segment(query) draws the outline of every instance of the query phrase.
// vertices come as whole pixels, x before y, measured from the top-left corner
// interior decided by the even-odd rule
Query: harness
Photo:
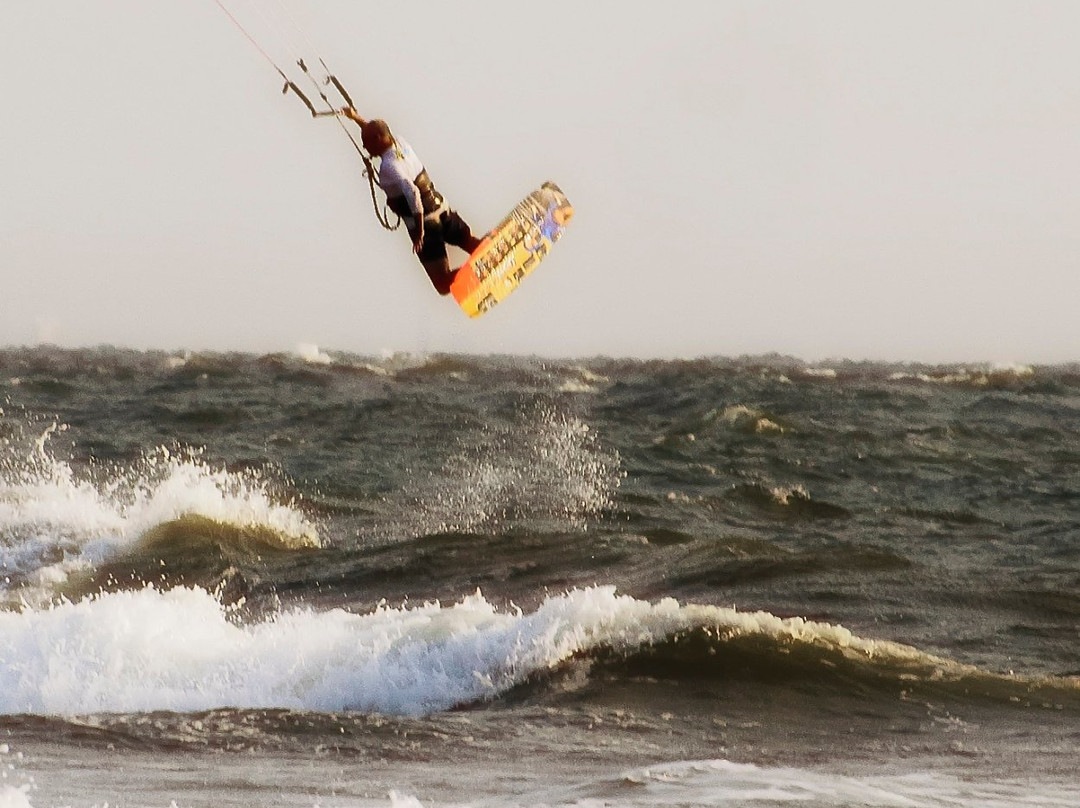
[[[426,170],[422,170],[413,181],[420,194],[423,214],[425,219],[437,218],[445,208],[446,204],[444,198],[434,186]],[[394,213],[403,219],[412,220],[414,215],[409,206],[407,199],[403,196],[387,197],[387,207]]]

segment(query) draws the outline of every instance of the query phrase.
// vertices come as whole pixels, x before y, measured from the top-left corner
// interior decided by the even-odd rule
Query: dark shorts
[[[450,244],[471,253],[478,245],[479,240],[473,237],[469,226],[454,210],[448,210],[441,213],[438,219],[424,219],[424,243],[418,255],[437,291],[441,294],[448,294],[454,272],[448,268],[446,244]]]
[[[446,246],[448,244],[459,247],[471,253],[472,237],[469,225],[453,210],[443,211],[437,220],[430,218],[424,220],[424,243],[419,254],[420,260],[424,262],[435,261],[447,257]]]

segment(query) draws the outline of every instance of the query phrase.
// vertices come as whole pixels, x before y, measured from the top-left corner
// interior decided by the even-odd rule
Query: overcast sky
[[[361,163],[334,119],[314,120],[212,0],[5,0],[0,29],[0,344],[124,345],[139,348],[287,351],[302,343],[365,353],[408,351],[681,357],[777,352],[803,357],[941,361],[1052,362],[1080,359],[1080,8],[1075,0],[776,1],[678,0],[665,4],[586,0],[519,3],[491,0],[386,4],[339,0],[226,0],[287,67],[292,43],[310,57],[322,56],[349,88],[364,116],[384,118],[417,149],[439,189],[477,230],[487,230],[523,195],[546,179],[557,181],[576,206],[576,218],[556,250],[510,299],[476,322],[432,290],[403,232],[384,233],[373,216]]]

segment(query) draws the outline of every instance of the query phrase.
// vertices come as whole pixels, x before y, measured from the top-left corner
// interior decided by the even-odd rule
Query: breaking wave
[[[1003,676],[921,652],[911,646],[859,637],[841,626],[711,606],[681,605],[671,598],[652,603],[617,594],[612,586],[579,590],[548,598],[535,612],[500,611],[478,593],[447,607],[435,602],[416,607],[381,607],[367,614],[296,608],[247,625],[206,590],[178,587],[164,592],[149,588],[99,594],[80,601],[0,613],[0,713],[71,714],[162,711],[189,712],[229,707],[422,715],[497,699],[528,683],[534,686],[567,665],[594,662],[641,667],[660,656],[668,671],[722,676],[726,666],[743,670],[756,658],[802,679],[856,680],[889,688],[945,690],[1000,701],[1077,704],[1080,687],[1074,679]]]
[[[72,575],[82,575],[143,543],[161,542],[177,525],[200,528],[226,544],[292,549],[316,547],[320,544],[318,529],[293,503],[273,494],[274,478],[254,470],[235,472],[209,464],[195,451],[174,452],[163,447],[131,464],[113,467],[92,466],[82,471],[50,454],[48,441],[65,428],[52,423],[36,434],[25,424],[10,423],[0,442],[0,601],[33,598],[29,590],[37,589],[44,597],[62,588]]]

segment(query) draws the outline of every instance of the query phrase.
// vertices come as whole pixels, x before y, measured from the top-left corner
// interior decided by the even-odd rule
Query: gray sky
[[[1080,359],[1080,2],[1027,0],[748,2],[677,0],[665,5],[592,0],[510,3],[492,0],[388,4],[334,0],[227,0],[286,65],[291,53],[258,11],[274,12],[297,47],[323,57],[350,89],[362,114],[384,118],[418,150],[440,190],[477,230],[485,230],[540,181],[556,180],[576,205],[576,220],[543,266],[507,301],[476,322],[432,290],[403,233],[384,233],[373,217],[361,163],[334,120],[312,120],[297,99],[281,95],[277,75],[211,0],[4,0],[0,44],[4,83],[0,138],[0,346],[38,342],[271,352],[313,342],[325,350],[510,352],[548,355],[687,356],[782,352],[812,360],[843,357],[933,361],[1048,362]]]

